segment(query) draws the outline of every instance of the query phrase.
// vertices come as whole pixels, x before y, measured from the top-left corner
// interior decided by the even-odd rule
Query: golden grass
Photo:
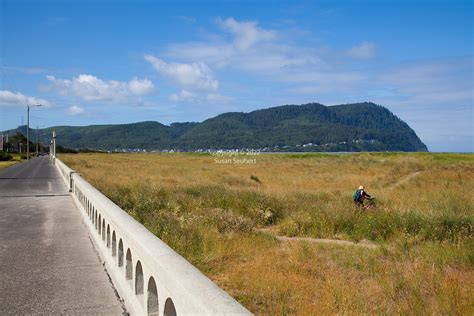
[[[15,164],[19,162],[21,162],[21,158],[19,154],[14,154],[12,155],[13,159],[9,161],[0,161],[0,169],[8,167]]]
[[[78,154],[59,157],[185,257],[254,313],[264,315],[287,314],[393,314],[473,314],[474,248],[472,227],[474,211],[474,155],[424,154],[282,155],[261,155],[256,157],[256,164],[217,164],[213,156],[190,154]],[[370,239],[380,245],[376,250],[349,246],[321,245],[306,242],[290,243],[277,241],[270,233],[255,230],[262,227],[269,227],[283,235],[357,240]],[[369,193],[377,197],[378,209],[362,212],[354,208],[351,201],[352,190],[364,183]]]
[[[0,169],[3,168],[9,167],[10,166],[16,163],[16,161],[0,161]]]

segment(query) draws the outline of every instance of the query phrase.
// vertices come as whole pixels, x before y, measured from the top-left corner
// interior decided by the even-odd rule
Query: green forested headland
[[[327,106],[316,103],[300,105],[286,105],[253,111],[248,113],[232,112],[222,114],[199,123],[189,122],[166,125],[152,121],[128,124],[111,125],[71,126],[56,126],[40,130],[41,141],[48,143],[47,135],[54,129],[58,134],[57,143],[65,147],[102,150],[136,149],[161,150],[236,149],[242,148],[263,149],[270,151],[428,151],[426,147],[411,128],[406,123],[382,106],[366,102],[361,103]],[[26,127],[20,127],[20,132],[26,132]],[[9,131],[12,135],[16,131]]]

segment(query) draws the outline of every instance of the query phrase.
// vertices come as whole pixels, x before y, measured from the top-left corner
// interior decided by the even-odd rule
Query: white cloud
[[[185,88],[200,90],[217,90],[218,86],[218,81],[214,79],[212,71],[205,63],[199,62],[195,62],[187,64],[185,63],[168,63],[152,55],[144,55],[145,60],[151,64],[155,70],[163,76],[171,80],[178,85]]]
[[[168,99],[174,102],[192,102],[201,104],[205,103],[214,104],[227,104],[233,100],[233,98],[217,93],[211,93],[203,94],[195,93],[185,90],[181,90],[179,93],[171,94]]]
[[[231,97],[215,93],[210,93],[206,95],[206,100],[212,103],[216,103],[225,104],[230,102],[234,99]]]
[[[171,44],[164,55],[183,60],[193,62],[197,60],[204,62],[212,68],[217,69],[229,68],[233,70],[242,71],[262,76],[272,81],[287,82],[293,82],[291,77],[295,74],[300,77],[304,75],[309,79],[315,75],[329,75],[334,72],[343,72],[332,60],[335,54],[328,49],[310,47],[297,43],[295,39],[281,31],[260,27],[257,22],[249,21],[238,21],[233,18],[222,20],[217,20],[218,25],[225,35],[212,40]]]
[[[374,43],[368,42],[364,42],[360,44],[356,46],[355,46],[348,50],[347,55],[354,58],[361,59],[370,59],[376,56],[376,46]]]
[[[442,105],[450,102],[454,103],[458,103],[472,104],[474,98],[472,85],[473,57],[467,58],[459,58],[455,60],[443,60],[431,62],[403,64],[387,71],[378,78],[377,82],[393,88],[400,95],[405,96],[406,101],[410,100],[414,104],[419,103],[431,106],[435,104]]]
[[[128,88],[131,94],[136,95],[145,95],[153,91],[154,87],[153,83],[150,80],[146,79],[141,80],[136,78],[133,78],[132,80],[128,82]]]
[[[231,65],[236,62],[235,58],[244,57],[246,55],[255,53],[255,49],[262,45],[269,44],[278,38],[278,33],[273,30],[269,30],[259,27],[257,22],[251,21],[238,21],[231,17],[224,20],[217,18],[217,23],[220,29],[224,31],[226,35],[231,35],[230,39],[225,41],[193,42],[175,44],[170,47],[170,51],[168,55],[180,58],[203,61],[209,64],[213,67],[221,67]],[[259,62],[264,61],[263,55]],[[216,39],[222,39],[218,35]],[[264,55],[268,58],[268,53]]]
[[[76,105],[72,105],[74,106],[70,106],[67,111],[67,114],[73,116],[84,114],[85,111],[84,108],[81,107]]]
[[[0,90],[0,106],[21,106],[41,104],[43,106],[48,106],[51,104],[46,100],[42,99],[28,96],[22,94],[18,92],[13,92],[6,90]]]
[[[260,42],[272,40],[276,38],[276,32],[271,30],[266,30],[258,27],[256,22],[247,21],[241,22],[236,21],[233,17],[223,20],[219,19],[218,22],[221,27],[225,30],[233,34],[234,38],[233,43],[237,49],[241,50],[245,50],[249,48],[255,44]]]
[[[171,101],[178,102],[188,101],[194,99],[196,96],[197,95],[193,93],[186,90],[181,90],[179,94],[172,94],[169,96],[169,100]]]
[[[87,101],[123,101],[129,98],[146,95],[153,91],[154,87],[153,83],[147,79],[140,79],[134,78],[128,82],[114,81],[116,80],[105,81],[92,75],[82,74],[71,79],[59,79],[52,76],[47,76],[47,78],[52,84],[52,88],[64,95],[71,95],[79,97]]]
[[[252,82],[262,79],[264,84],[271,83],[283,84],[282,91],[273,93],[272,100],[282,100],[275,95],[289,94],[284,97],[286,101],[277,102],[289,102],[302,97],[306,99],[312,95],[312,100],[326,98],[333,92],[340,96],[355,93],[367,83],[367,74],[344,67],[350,59],[346,51],[336,51],[325,46],[317,47],[308,44],[311,40],[311,34],[292,31],[289,32],[285,29],[271,29],[265,28],[253,21],[239,21],[233,18],[228,18],[224,20],[217,20],[219,33],[215,36],[209,36],[206,40],[171,44],[165,52],[165,56],[191,63],[198,61],[204,62],[212,68],[221,71],[236,71],[237,75],[244,74]],[[354,55],[357,51],[359,57],[366,56],[375,52],[375,45],[368,43],[362,43],[358,50],[354,49]],[[247,95],[255,92],[259,88],[248,87],[232,80],[232,84],[226,84],[226,88],[239,86],[240,91],[245,90]],[[211,103],[228,102],[209,93],[210,96],[201,96],[204,101]],[[262,101],[260,93],[258,99]],[[253,75],[257,77],[248,77]]]
[[[275,42],[278,38],[278,32],[271,30],[259,27],[257,22],[251,21],[238,21],[231,17],[224,20],[218,18],[217,23],[221,30],[223,30],[225,35],[231,35],[227,40],[221,40],[221,37],[216,37],[220,40],[215,40],[199,42],[191,42],[175,44],[169,47],[168,56],[195,61],[196,60],[205,62],[212,67],[221,68],[221,67],[230,66],[234,68],[261,69],[267,65],[266,69],[288,65],[293,63],[294,58],[285,53],[289,47]]]
[[[430,150],[438,151],[449,150],[473,150],[474,126],[474,114],[472,105],[474,101],[474,93],[472,85],[473,56],[463,58],[433,60],[428,62],[409,63],[401,64],[384,72],[372,80],[380,86],[390,90],[390,93],[377,96],[373,101],[388,107],[408,123],[428,146]]]

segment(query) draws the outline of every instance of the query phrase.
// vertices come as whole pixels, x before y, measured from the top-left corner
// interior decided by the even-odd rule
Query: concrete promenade
[[[0,170],[0,315],[11,314],[94,314],[121,315],[124,311],[122,305],[119,301],[85,228],[79,211],[76,207],[59,173],[48,157],[41,157]]]

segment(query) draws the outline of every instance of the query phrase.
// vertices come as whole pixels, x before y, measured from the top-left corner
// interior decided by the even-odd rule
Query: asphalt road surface
[[[79,212],[67,190],[66,186],[55,166],[50,163],[49,157],[41,157],[0,170],[0,315],[11,314],[94,314],[121,315],[124,310],[105,271],[90,239]]]

